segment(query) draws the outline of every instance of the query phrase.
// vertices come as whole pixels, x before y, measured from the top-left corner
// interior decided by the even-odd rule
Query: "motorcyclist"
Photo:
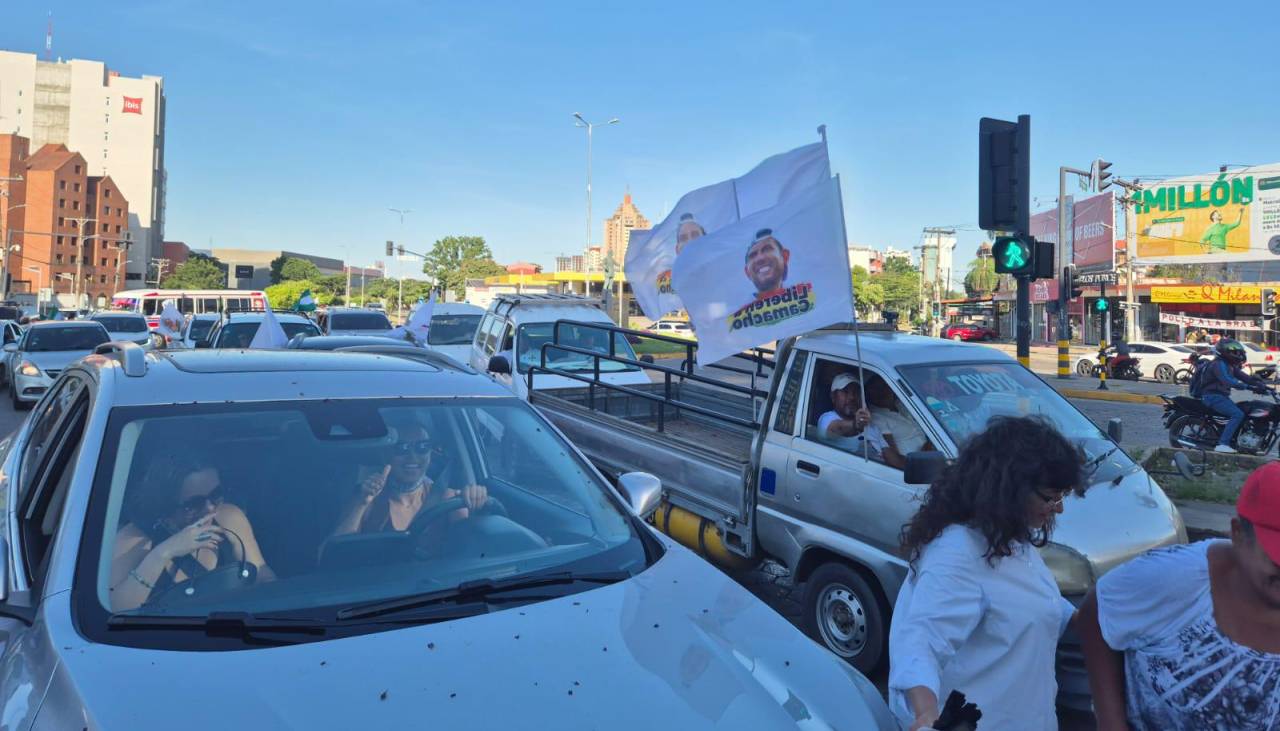
[[[1217,358],[1207,364],[1201,391],[1201,401],[1219,414],[1229,418],[1214,452],[1233,453],[1237,451],[1230,445],[1245,417],[1245,413],[1230,397],[1231,389],[1248,389],[1258,393],[1267,393],[1268,389],[1261,379],[1244,373],[1240,368],[1247,358],[1245,348],[1235,339],[1221,338],[1215,347]]]
[[[1114,375],[1120,372],[1121,368],[1127,363],[1134,361],[1128,343],[1122,338],[1115,343],[1115,355],[1110,358],[1108,364],[1111,374]]]

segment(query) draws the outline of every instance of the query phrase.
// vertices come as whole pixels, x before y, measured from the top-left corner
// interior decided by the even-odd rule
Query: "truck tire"
[[[863,577],[845,563],[831,562],[818,567],[807,579],[804,596],[804,630],[815,640],[866,675],[872,675],[884,662],[888,640],[888,624],[876,593]]]

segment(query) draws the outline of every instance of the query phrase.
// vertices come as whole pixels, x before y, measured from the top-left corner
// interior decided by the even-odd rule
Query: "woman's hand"
[[[368,505],[381,493],[385,486],[391,467],[388,463],[380,473],[374,473],[364,480],[359,487],[358,494],[359,500],[363,505]]]
[[[176,558],[193,554],[199,550],[206,549],[216,552],[219,546],[226,536],[225,531],[221,528],[212,524],[214,515],[210,514],[174,534],[158,545],[156,549],[166,562],[171,561]]]
[[[465,487],[460,491],[450,489],[445,492],[442,498],[446,500],[461,496],[466,503],[467,507],[454,511],[451,515],[452,519],[457,520],[466,519],[472,510],[479,510],[488,502],[487,488],[481,485],[473,484]]]

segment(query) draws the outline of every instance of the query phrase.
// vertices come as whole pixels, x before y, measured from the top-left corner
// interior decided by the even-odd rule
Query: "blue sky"
[[[1189,174],[1214,170],[1221,163],[1257,164],[1280,161],[1280,69],[1273,60],[1280,2],[1256,0],[1220,5],[1202,3],[766,2],[313,2],[45,2],[9,3],[0,26],[0,48],[41,52],[47,11],[54,11],[55,55],[102,60],[125,75],[162,74],[167,89],[168,238],[204,246],[279,247],[364,261],[378,260],[387,237],[424,249],[444,234],[482,234],[500,261],[531,260],[550,266],[557,252],[580,253],[584,243],[585,134],[572,125],[572,112],[623,123],[596,133],[593,240],[629,185],[640,210],[656,222],[684,191],[741,173],[769,154],[813,141],[817,124],[828,124],[833,170],[842,173],[849,241],[879,248],[916,246],[924,226],[958,225],[962,266],[983,236],[976,228],[976,130],[979,117],[1032,114],[1034,194],[1046,208],[1056,195],[1058,164],[1086,167],[1099,154],[1113,161],[1119,177]],[[402,227],[388,207],[413,208]]]

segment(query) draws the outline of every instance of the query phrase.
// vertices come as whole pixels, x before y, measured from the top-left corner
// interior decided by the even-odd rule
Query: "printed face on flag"
[[[160,316],[160,321],[157,330],[162,334],[172,338],[176,338],[180,335],[184,321],[184,318],[177,308],[176,303],[172,300],[165,300],[162,306],[162,310]]]
[[[684,291],[683,300],[699,338],[698,364],[707,364],[759,345],[851,318],[852,299],[837,180],[831,179],[777,206],[705,236],[679,256],[672,273],[676,291]]]
[[[813,143],[768,158],[743,176],[700,188],[683,196],[665,219],[646,234],[633,234],[626,256],[625,268],[636,298],[645,314],[653,320],[684,306],[672,282],[672,270],[676,257],[696,247],[693,242],[737,222],[742,218],[774,206],[829,178],[830,170],[825,143]]]

